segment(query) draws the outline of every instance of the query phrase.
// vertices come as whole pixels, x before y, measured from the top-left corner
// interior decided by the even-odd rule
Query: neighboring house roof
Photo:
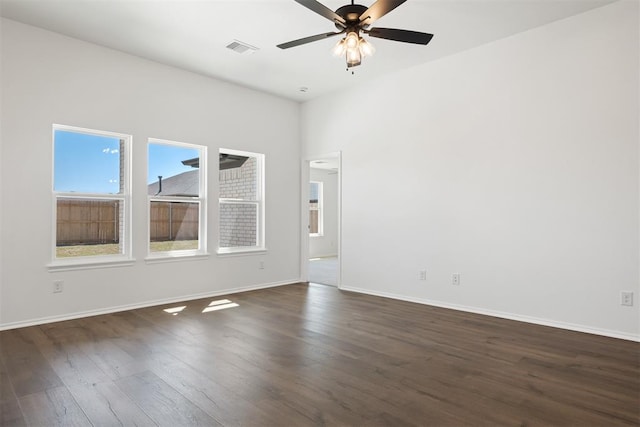
[[[199,166],[199,157],[194,158],[182,161],[182,164],[186,166],[190,166],[196,168],[200,167]]]
[[[192,170],[173,176],[165,178],[162,178],[162,190],[159,194],[159,188],[160,186],[158,181],[148,185],[148,195],[155,196],[155,195],[164,196],[180,196],[199,197],[199,170]]]
[[[219,170],[223,170],[228,169],[241,167],[248,159],[248,156],[243,156],[225,153],[219,153]],[[196,168],[200,167],[199,166],[199,157],[189,159],[182,161],[182,165],[189,166]]]

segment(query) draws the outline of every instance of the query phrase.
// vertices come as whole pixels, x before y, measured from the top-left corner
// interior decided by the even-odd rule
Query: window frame
[[[256,200],[237,199],[220,197],[219,164],[218,160],[218,214],[217,218],[218,222],[217,227],[218,234],[217,245],[217,254],[221,255],[242,254],[260,252],[266,252],[265,215],[265,158],[265,154],[232,149],[220,148],[218,151],[218,159],[220,154],[227,154],[256,158]],[[223,204],[234,205],[252,204],[256,206],[256,246],[220,247],[220,211]]]
[[[318,187],[318,197],[317,208],[312,208],[311,204],[311,200],[308,201],[309,213],[314,210],[318,212],[318,233],[311,233],[311,225],[309,219],[309,237],[321,237],[324,235],[323,218],[323,184],[325,184],[321,181],[310,181],[309,184],[316,184]]]
[[[52,201],[51,262],[47,265],[48,271],[58,271],[128,265],[132,265],[135,260],[132,253],[132,243],[131,222],[132,218],[131,201],[131,171],[132,167],[131,156],[132,135],[108,131],[84,128],[68,125],[52,124],[52,160],[51,179]],[[119,155],[125,157],[120,162],[122,168],[119,179],[125,182],[120,182],[121,192],[116,194],[55,191],[55,170],[56,160],[55,155],[56,131],[61,131],[77,133],[102,137],[117,138],[122,141]],[[122,209],[121,227],[122,232],[119,236],[122,252],[118,254],[69,257],[57,257],[57,220],[58,200],[70,199],[103,201],[108,200],[118,201],[123,204]]]
[[[146,208],[147,225],[146,230],[146,240],[147,254],[145,260],[151,262],[155,261],[170,260],[177,258],[195,258],[208,256],[207,247],[207,146],[155,138],[148,138],[147,142],[146,171],[148,176],[149,164],[149,148],[151,144],[157,144],[197,150],[199,151],[199,165],[198,169],[199,177],[199,196],[195,197],[189,196],[152,196],[145,192],[147,197]],[[151,204],[155,202],[184,203],[198,203],[198,249],[160,251],[151,252]]]

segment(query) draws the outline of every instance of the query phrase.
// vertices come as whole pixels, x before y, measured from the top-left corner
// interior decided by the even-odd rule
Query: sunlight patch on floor
[[[174,316],[177,315],[187,307],[185,306],[180,306],[178,307],[169,308],[162,310],[165,312],[174,315]]]
[[[240,306],[236,303],[234,303],[227,299],[223,299],[221,300],[213,301],[201,312],[203,313],[220,310],[230,308],[236,307]]]

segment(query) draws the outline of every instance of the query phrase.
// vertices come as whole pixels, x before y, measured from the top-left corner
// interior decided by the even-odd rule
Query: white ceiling
[[[613,0],[409,0],[376,22],[373,26],[399,28],[431,33],[436,35],[428,46],[406,44],[380,39],[370,39],[376,48],[376,54],[354,69],[354,75],[346,71],[344,60],[331,56],[331,48],[338,41],[337,37],[285,50],[277,49],[276,44],[336,29],[331,22],[291,0],[197,0],[0,0],[0,14],[4,17],[201,74],[236,83],[298,101],[304,101],[392,71],[414,66],[462,51],[609,3]],[[258,51],[249,55],[236,53],[224,47],[235,39],[259,47]],[[345,0],[323,0],[323,4],[334,10],[349,2]],[[369,7],[374,0],[364,0],[360,2]],[[300,87],[308,87],[308,92],[300,92]]]

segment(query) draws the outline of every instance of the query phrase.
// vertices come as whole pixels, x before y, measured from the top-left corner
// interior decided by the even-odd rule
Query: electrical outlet
[[[633,292],[626,291],[622,291],[621,294],[621,300],[620,304],[624,306],[633,306]]]
[[[266,268],[265,267],[265,265],[264,261],[260,261],[259,263],[259,267],[257,268],[262,269]]]
[[[455,273],[453,274],[452,275],[452,285],[456,285],[456,286],[460,285],[460,273]]]
[[[425,270],[421,270],[419,273],[419,280],[424,281],[428,280],[427,279],[427,271]]]
[[[64,281],[62,280],[57,280],[53,282],[53,293],[59,293],[63,292],[64,285]]]

